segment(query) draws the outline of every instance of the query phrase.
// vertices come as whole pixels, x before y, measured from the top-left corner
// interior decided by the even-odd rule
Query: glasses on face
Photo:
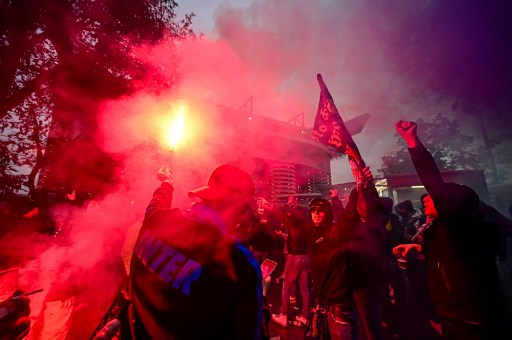
[[[311,209],[310,212],[313,213],[319,214],[320,213],[325,212],[325,210],[319,207],[315,207]]]

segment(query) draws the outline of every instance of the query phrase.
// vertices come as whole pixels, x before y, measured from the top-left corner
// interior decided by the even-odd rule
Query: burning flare
[[[166,130],[166,135],[167,141],[171,150],[171,151],[175,151],[177,147],[183,136],[184,131],[185,127],[185,112],[186,110],[184,105],[180,105],[175,116],[173,121],[170,126],[170,129]]]

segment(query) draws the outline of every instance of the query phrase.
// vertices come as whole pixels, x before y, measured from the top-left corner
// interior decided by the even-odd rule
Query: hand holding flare
[[[167,166],[161,166],[157,173],[157,179],[162,182],[167,182],[171,184],[172,185],[173,184],[172,179],[172,169]]]

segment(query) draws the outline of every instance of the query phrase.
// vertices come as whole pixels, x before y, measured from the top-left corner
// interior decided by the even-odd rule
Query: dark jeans
[[[310,309],[309,280],[310,267],[307,255],[299,255],[287,254],[284,272],[284,279],[282,291],[282,296],[281,313],[286,315],[288,314],[290,291],[292,286],[298,277],[302,300],[302,309],[301,316],[307,319]]]

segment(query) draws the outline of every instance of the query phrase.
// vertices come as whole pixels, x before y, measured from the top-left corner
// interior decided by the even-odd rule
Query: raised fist
[[[417,125],[415,122],[409,121],[404,121],[400,120],[395,124],[395,128],[397,132],[406,142],[410,148],[414,147],[420,143],[419,139],[417,135]]]

